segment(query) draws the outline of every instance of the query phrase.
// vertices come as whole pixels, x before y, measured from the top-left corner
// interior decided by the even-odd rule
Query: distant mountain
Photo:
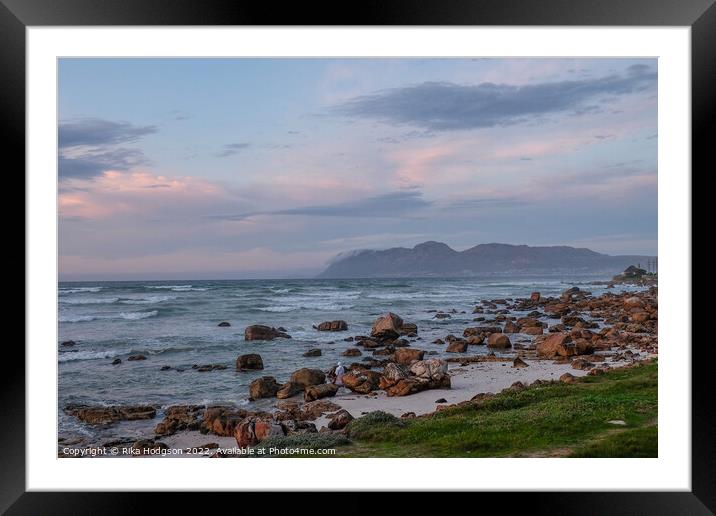
[[[630,265],[644,264],[654,256],[614,256],[598,253],[588,249],[565,246],[535,247],[494,243],[477,245],[469,249],[459,252],[440,242],[429,241],[417,245],[411,249],[400,247],[383,250],[361,250],[338,255],[318,277],[329,278],[430,277],[465,277],[486,274],[573,273],[597,274],[602,273],[611,275],[621,272]]]

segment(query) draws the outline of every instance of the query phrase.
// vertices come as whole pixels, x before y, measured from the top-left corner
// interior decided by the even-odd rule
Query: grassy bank
[[[531,387],[521,391],[504,392],[481,402],[445,410],[428,417],[404,420],[382,413],[376,413],[354,420],[349,427],[350,444],[338,447],[336,456],[349,457],[510,457],[558,456],[571,457],[657,457],[657,363],[628,369],[618,369],[601,376],[586,376],[569,385],[558,383]],[[624,426],[608,422],[615,420],[624,421]]]

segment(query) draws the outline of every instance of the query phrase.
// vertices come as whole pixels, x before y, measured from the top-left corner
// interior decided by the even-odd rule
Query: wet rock
[[[72,347],[76,345],[76,342],[72,340],[68,340],[60,343],[61,346],[64,347]]]
[[[156,416],[156,408],[152,406],[148,405],[110,406],[67,405],[64,410],[66,414],[76,417],[79,420],[90,425],[105,425],[121,421],[129,421],[151,419]]]
[[[493,333],[488,337],[487,346],[491,348],[500,348],[502,349],[507,348],[511,348],[511,343],[509,338],[507,335],[500,333]]]
[[[445,351],[451,353],[463,353],[467,351],[468,343],[465,341],[459,340],[461,341],[455,340],[449,343]]]
[[[466,338],[466,342],[470,345],[480,345],[484,344],[485,339],[484,335],[471,335]]]
[[[348,331],[348,326],[345,320],[336,320],[332,321],[325,321],[314,327],[319,331],[333,331],[331,332],[340,331]]]
[[[507,321],[503,329],[503,333],[507,334],[510,333],[519,333],[520,331],[520,327],[515,323],[511,321]]]
[[[304,388],[310,386],[324,383],[326,378],[325,373],[319,369],[303,368],[293,372],[289,380]]]
[[[408,365],[415,361],[418,361],[423,359],[425,352],[421,350],[410,348],[399,348],[395,350],[394,357],[396,363]]]
[[[304,357],[315,357],[323,355],[321,349],[317,348],[312,348],[303,354]]]
[[[538,303],[540,300],[541,296],[540,292],[532,292],[530,296],[530,301],[532,301],[534,303]]]
[[[160,371],[166,371],[171,370],[171,367],[167,365],[160,367]]]
[[[341,353],[342,356],[351,357],[360,356],[363,354],[362,353],[359,349],[355,348],[350,348]]]
[[[380,340],[389,339],[395,339],[400,335],[403,324],[403,320],[397,315],[389,311],[388,313],[380,317],[373,323],[371,331],[371,336]]]
[[[135,354],[137,355],[130,355],[127,359],[127,361],[138,361],[145,360],[148,358],[144,355],[140,354]]]
[[[238,355],[236,362],[236,370],[262,370],[264,366],[262,358],[259,354],[254,353],[250,354]]]
[[[434,344],[443,345],[446,343],[441,339],[439,338],[431,342]]]
[[[115,358],[111,363],[111,365],[116,365],[121,364],[122,360],[119,358]]]
[[[444,398],[439,398],[439,399],[434,402],[436,403],[447,403],[447,400]]]
[[[304,395],[304,400],[308,402],[320,399],[322,398],[335,396],[337,392],[339,387],[333,384],[327,384],[323,383],[325,384],[312,385],[305,388]]]
[[[276,397],[279,399],[284,399],[289,398],[303,391],[303,387],[295,382],[289,381],[282,385],[280,389],[276,393]]]
[[[218,327],[230,327],[231,325],[230,323],[226,321],[223,321],[217,324]]]
[[[451,318],[451,315],[446,313],[445,313],[440,312],[435,314],[434,318],[438,319],[442,319]]]
[[[263,325],[252,325],[245,328],[244,337],[246,341],[259,340],[272,340],[276,338],[292,338],[281,328],[275,328]]]
[[[521,333],[523,333],[529,335],[542,335],[543,333],[543,328],[539,326],[527,326],[529,327],[525,327],[521,328]]]
[[[273,376],[265,376],[256,379],[250,384],[249,389],[250,398],[254,400],[264,398],[274,397],[281,388],[282,387]]]

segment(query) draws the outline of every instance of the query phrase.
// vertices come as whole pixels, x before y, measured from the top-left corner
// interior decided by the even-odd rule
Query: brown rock
[[[278,384],[275,378],[270,376],[266,376],[255,379],[250,385],[249,390],[250,397],[254,400],[264,398],[274,397],[281,388],[282,386]]]
[[[492,333],[488,338],[487,346],[493,348],[511,348],[511,343],[508,336],[501,333]]]
[[[571,366],[573,369],[584,370],[588,370],[592,368],[593,364],[589,361],[584,359],[578,358],[579,359],[575,359],[571,362]]]
[[[466,341],[462,341],[454,340],[449,343],[446,349],[446,352],[453,353],[463,353],[467,351],[468,344]]]
[[[371,336],[379,339],[396,338],[400,335],[403,324],[403,320],[397,315],[389,311],[388,313],[378,318],[373,324],[371,331]]]
[[[310,386],[325,383],[325,373],[319,369],[303,368],[293,372],[289,380],[304,388]]]
[[[563,383],[568,384],[570,384],[574,382],[575,378],[572,374],[568,373],[564,373],[564,374],[560,376],[559,380]]]
[[[343,375],[343,384],[351,391],[363,394],[367,394],[379,387],[381,376],[379,373],[368,370],[360,370]]]
[[[132,355],[127,358],[128,361],[138,361],[145,360],[148,358],[147,357],[141,354],[135,354],[137,355]]]
[[[348,331],[348,326],[346,321],[340,320],[336,320],[334,321],[328,321],[320,323],[316,328],[319,331]]]
[[[60,345],[64,347],[72,347],[76,345],[75,341],[71,340],[66,340],[68,341],[62,341]]]
[[[317,348],[313,348],[302,354],[305,357],[313,357],[320,356],[323,354],[322,353],[321,349]]]
[[[304,400],[308,402],[320,399],[322,398],[335,396],[338,390],[338,386],[333,384],[321,384],[317,385],[312,385],[305,388],[304,395]]]
[[[340,411],[333,415],[330,420],[328,424],[328,428],[332,430],[339,430],[345,428],[348,423],[354,419],[352,415],[348,411],[344,410],[340,410]]]
[[[519,357],[517,357],[513,360],[513,364],[512,367],[515,368],[521,368],[528,367],[528,364],[523,360]]]
[[[485,338],[483,335],[471,335],[466,338],[466,342],[470,345],[479,345],[484,344]]]
[[[361,356],[362,354],[360,350],[356,348],[350,348],[346,350],[340,355],[344,356],[349,357]]]
[[[540,301],[541,296],[540,292],[532,292],[530,296],[530,301],[536,303]]]
[[[289,398],[303,391],[303,387],[295,382],[289,381],[281,386],[281,387],[276,393],[276,397],[279,399],[284,399]]]
[[[408,365],[415,361],[422,360],[424,356],[425,352],[421,350],[410,348],[399,348],[395,350],[394,357],[396,363],[401,364]]]
[[[520,328],[518,325],[511,321],[507,321],[503,329],[503,333],[518,333],[520,332]]]
[[[573,356],[577,354],[577,350],[569,333],[559,333],[554,333],[540,339],[536,344],[536,350],[539,356],[549,358],[560,356],[563,357]]]
[[[236,370],[262,370],[264,367],[263,363],[262,358],[259,354],[252,353],[238,356],[236,362]]]
[[[384,389],[396,384],[400,380],[408,378],[410,374],[409,370],[405,367],[394,363],[387,363],[379,381],[379,388]]]
[[[272,340],[276,338],[291,338],[290,336],[279,328],[279,329],[263,325],[252,325],[245,328],[244,337],[246,341],[259,340]]]
[[[542,335],[543,333],[543,328],[539,326],[529,326],[527,327],[523,327],[520,332],[526,334],[531,335]]]

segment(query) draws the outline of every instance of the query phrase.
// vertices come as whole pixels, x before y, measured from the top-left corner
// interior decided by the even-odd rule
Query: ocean
[[[72,403],[99,405],[151,403],[156,405],[226,403],[248,406],[248,386],[256,377],[269,375],[284,383],[292,372],[304,366],[328,369],[340,361],[348,364],[371,355],[347,358],[339,355],[355,344],[342,340],[348,336],[369,335],[373,320],[389,310],[418,325],[420,339],[410,345],[437,352],[437,357],[456,356],[444,353],[445,347],[430,343],[449,334],[461,335],[465,327],[474,325],[472,309],[484,299],[528,297],[535,290],[546,296],[556,296],[574,284],[597,295],[606,287],[589,283],[601,277],[544,277],[445,279],[252,280],[200,281],[61,282],[58,287],[58,401],[60,434],[93,433],[62,412],[62,407]],[[293,339],[278,339],[271,342],[243,341],[244,328],[253,323],[285,328]],[[237,372],[234,365],[238,355],[255,352],[263,356],[264,371]],[[346,332],[318,332],[312,325],[335,319],[346,320],[350,329]],[[223,364],[228,368],[199,373],[192,365]],[[321,357],[302,357],[303,353],[316,346],[322,350]],[[435,310],[458,312],[445,319],[435,319]],[[470,346],[469,354],[488,353],[485,346]],[[144,354],[148,360],[126,361],[131,354]],[[74,347],[59,346],[60,341],[75,340]],[[272,400],[261,400],[250,404],[265,406]],[[231,327],[217,327],[222,320],[230,323]],[[111,365],[114,358],[123,360],[120,365]],[[619,285],[614,291],[633,288]]]

